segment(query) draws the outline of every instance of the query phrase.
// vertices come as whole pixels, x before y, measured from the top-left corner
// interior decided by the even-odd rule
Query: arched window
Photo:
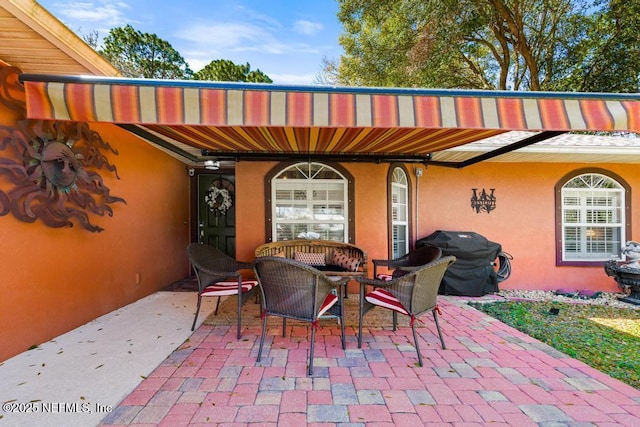
[[[389,226],[390,234],[389,238],[390,244],[390,255],[392,259],[400,257],[408,253],[410,249],[410,210],[409,183],[407,174],[403,167],[392,167],[390,171],[389,188],[389,202],[390,222]]]
[[[322,239],[346,242],[353,240],[350,217],[352,208],[349,182],[353,180],[345,172],[325,164],[310,162],[277,166],[267,177],[267,181],[271,184],[268,211],[268,229],[271,235],[267,240],[277,241],[297,239]]]
[[[601,265],[603,261],[621,257],[621,249],[629,235],[630,225],[627,211],[630,206],[630,188],[621,178],[602,170],[582,170],[564,177],[556,186],[557,236],[557,264],[566,265],[592,263]]]

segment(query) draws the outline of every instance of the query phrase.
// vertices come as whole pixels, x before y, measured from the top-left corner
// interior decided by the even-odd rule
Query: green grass
[[[473,307],[547,344],[560,351],[636,388],[640,389],[640,310],[599,305],[571,304],[556,302],[518,301],[508,301],[492,303],[470,303]],[[556,316],[550,313],[551,308],[557,308],[560,312]]]

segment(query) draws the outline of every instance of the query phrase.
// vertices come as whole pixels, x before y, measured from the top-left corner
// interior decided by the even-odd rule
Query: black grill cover
[[[458,259],[448,268],[440,285],[439,293],[446,295],[471,296],[480,296],[498,291],[497,275],[492,264],[502,250],[501,245],[490,241],[481,235],[474,232],[439,231],[417,241],[416,247],[429,245],[441,248],[444,256],[453,255]]]

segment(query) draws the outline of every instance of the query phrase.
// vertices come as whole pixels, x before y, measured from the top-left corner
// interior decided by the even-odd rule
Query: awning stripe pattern
[[[301,152],[328,153],[334,152],[349,153],[386,154],[390,153],[403,154],[426,154],[502,133],[495,130],[432,130],[385,128],[354,128],[248,127],[235,126],[231,127],[181,126],[146,125],[149,130],[181,143],[212,151],[253,152],[267,151],[277,153]]]
[[[383,94],[375,92],[326,92],[278,90],[278,85],[272,90],[252,90],[228,88],[188,87],[165,85],[140,85],[132,84],[25,81],[28,114],[29,118],[99,122],[110,122],[149,125],[237,126],[334,127],[361,128],[365,127],[438,129],[442,128],[512,130],[606,130],[639,131],[640,109],[636,99],[609,99],[605,101],[596,97],[551,97],[548,92],[538,98],[475,94],[471,91],[462,95],[407,93]]]
[[[56,76],[22,75],[27,101],[27,116],[33,119],[115,123],[134,126],[179,146],[185,145],[219,155],[308,154],[334,154],[375,158],[421,159],[428,154],[462,145],[513,130],[528,131],[580,131],[584,130],[640,132],[640,95],[618,94],[580,94],[529,92],[497,92],[413,89],[303,87],[186,81],[172,81]]]

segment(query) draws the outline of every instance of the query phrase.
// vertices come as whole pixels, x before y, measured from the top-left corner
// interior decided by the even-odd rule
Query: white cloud
[[[190,58],[188,62],[192,65],[194,69],[198,69],[194,64],[199,63],[201,59],[207,58],[207,63],[212,59],[223,57],[228,58],[237,52],[255,52],[263,54],[280,55],[295,53],[317,53],[317,47],[281,38],[281,34],[271,26],[262,26],[256,23],[240,22],[227,22],[221,23],[217,22],[194,24],[175,32],[175,37],[185,41],[186,48],[180,49],[184,56]]]
[[[311,85],[315,79],[316,74],[312,74],[308,73],[304,74],[281,74],[274,73],[268,75],[273,80],[274,84],[284,85],[288,84],[295,85]]]
[[[242,23],[226,22],[224,23],[214,23],[190,25],[176,33],[176,36],[196,46],[207,46],[218,51],[232,51],[247,50],[249,47],[257,50],[267,48],[275,53],[281,49],[268,47],[278,45],[270,32],[261,27]]]
[[[304,20],[299,20],[295,22],[293,27],[295,32],[306,35],[311,35],[315,34],[319,32],[324,28],[323,24],[315,22]]]
[[[62,18],[77,21],[99,23],[109,26],[118,26],[125,22],[127,14],[126,11],[130,9],[129,5],[124,2],[102,1],[93,1],[75,2],[71,1],[69,2],[61,2],[54,4]]]

